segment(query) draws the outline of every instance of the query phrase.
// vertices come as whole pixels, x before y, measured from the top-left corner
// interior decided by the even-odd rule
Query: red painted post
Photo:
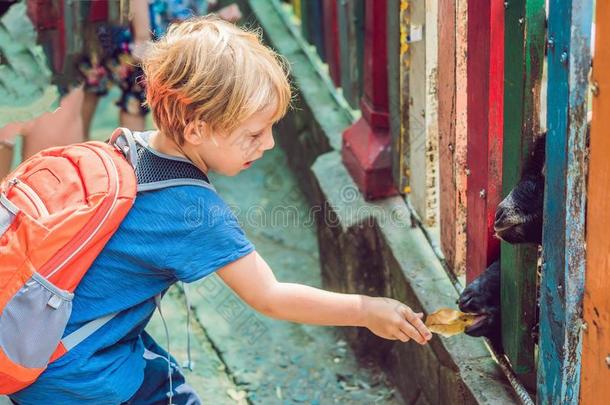
[[[468,15],[468,143],[467,159],[468,163],[467,212],[467,282],[471,281],[484,271],[488,265],[499,257],[499,241],[494,237],[493,224],[495,209],[500,200],[502,167],[503,100],[504,26],[504,0],[496,0],[480,3],[475,0],[470,0]]]
[[[323,0],[324,36],[327,63],[329,67],[329,72],[335,86],[340,87],[340,65],[339,42],[338,25],[337,0]]]
[[[392,178],[391,149],[391,138],[389,132],[389,117],[387,48],[386,44],[387,32],[386,22],[387,16],[387,0],[366,0],[365,7],[364,73],[364,92],[360,104],[363,116],[354,124],[344,131],[342,154],[344,163],[367,200],[377,199],[397,194]]]
[[[494,236],[495,232],[493,228],[496,209],[502,198],[502,166],[504,115],[504,40],[505,18],[504,14],[505,6],[505,0],[491,0],[490,68],[489,115],[488,156],[488,179],[486,220],[487,218],[487,265],[491,264],[500,255],[500,241]]]
[[[467,163],[468,167],[467,188],[467,281],[471,281],[486,268],[486,261],[487,229],[486,222],[486,204],[488,177],[488,136],[489,122],[488,115],[489,111],[490,53],[490,2],[483,2],[474,6],[477,0],[469,0],[468,15],[468,56],[467,60],[468,112]]]

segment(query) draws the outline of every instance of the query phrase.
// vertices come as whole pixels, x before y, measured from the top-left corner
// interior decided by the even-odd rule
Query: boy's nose
[[[264,151],[268,150],[273,149],[275,145],[275,141],[273,135],[273,133],[269,133],[271,134],[267,137],[265,144],[264,142],[263,149]]]

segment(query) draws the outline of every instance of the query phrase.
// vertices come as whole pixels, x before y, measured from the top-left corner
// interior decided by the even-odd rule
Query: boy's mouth
[[[259,160],[262,156],[262,155],[258,157],[257,158],[247,162],[244,164],[244,168],[249,168],[255,161]]]

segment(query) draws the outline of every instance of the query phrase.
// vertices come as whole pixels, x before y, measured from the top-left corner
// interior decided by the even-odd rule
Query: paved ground
[[[191,344],[194,369],[187,373],[187,380],[196,387],[205,403],[214,404],[359,404],[401,404],[394,389],[387,383],[381,371],[359,364],[343,339],[340,328],[318,327],[277,321],[261,316],[242,303],[215,275],[186,287],[191,301]],[[235,210],[248,236],[271,266],[279,280],[320,286],[320,280],[315,231],[306,203],[285,163],[285,155],[278,149],[270,152],[249,170],[234,178],[214,178],[213,182],[221,195]],[[163,299],[163,309],[170,331],[171,353],[181,361],[186,361],[186,308],[182,289],[175,287]],[[107,99],[94,123],[94,137],[104,139],[116,125],[114,108]],[[166,346],[165,332],[156,314],[148,329],[162,345]]]
[[[235,399],[247,395],[248,400],[257,404],[282,403],[338,403],[343,404],[398,403],[393,397],[393,391],[383,380],[383,375],[359,367],[351,351],[342,339],[340,329],[316,327],[272,320],[257,314],[240,301],[217,277],[213,276],[188,287],[193,306],[200,347],[192,382],[210,403],[234,403]],[[275,150],[249,170],[235,178],[214,178],[214,184],[226,201],[234,207],[247,234],[263,257],[269,262],[279,280],[304,283],[316,286],[320,285],[316,237],[305,202],[284,162],[285,157],[280,150]],[[167,304],[175,318],[171,320],[173,337],[177,350],[182,350],[186,341],[184,324],[179,320],[184,312],[183,294],[177,288],[170,296]],[[157,337],[162,338],[162,329],[158,322],[150,326]]]

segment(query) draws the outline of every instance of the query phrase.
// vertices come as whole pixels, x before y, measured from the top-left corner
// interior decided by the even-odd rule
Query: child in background
[[[25,159],[43,149],[82,141],[83,137],[80,113],[83,96],[83,91],[76,74],[71,67],[71,55],[67,51],[66,37],[59,34],[64,28],[57,17],[59,12],[64,6],[63,2],[0,0],[0,68],[1,73],[0,88],[0,180],[10,171],[17,135],[24,136],[19,160]],[[80,37],[80,32],[77,28],[71,32],[73,37]]]
[[[382,338],[425,344],[432,336],[421,320],[422,315],[394,299],[332,292],[299,284],[278,281],[269,267],[246,236],[228,206],[211,187],[184,185],[139,193],[132,209],[83,278],[75,292],[72,312],[65,335],[96,319],[118,312],[109,322],[49,366],[35,383],[10,397],[19,404],[164,404],[200,404],[201,400],[186,382],[176,362],[144,330],[155,309],[155,299],[177,281],[194,282],[215,272],[246,303],[261,313],[276,319],[310,324],[366,327]],[[138,134],[150,152],[163,159],[186,162],[205,175],[211,171],[231,177],[248,168],[274,146],[272,127],[286,112],[292,98],[284,61],[261,42],[260,36],[213,17],[200,17],[172,25],[165,36],[150,46],[142,62],[147,84],[147,102],[158,130]],[[198,210],[196,222],[190,217],[195,206]],[[171,362],[170,374],[166,358]]]
[[[164,34],[171,23],[181,21],[190,17],[204,15],[211,11],[217,11],[220,18],[234,23],[241,18],[241,13],[236,3],[218,10],[218,1],[194,0],[130,0],[130,25],[104,24],[90,28],[84,41],[89,44],[89,53],[79,62],[79,68],[85,84],[85,93],[82,112],[84,133],[89,138],[91,124],[100,97],[105,96],[113,84],[117,85],[122,92],[116,103],[120,110],[119,117],[120,126],[140,131],[145,128],[145,118],[148,113],[148,109],[145,104],[145,92],[140,61],[150,41],[160,38]]]

